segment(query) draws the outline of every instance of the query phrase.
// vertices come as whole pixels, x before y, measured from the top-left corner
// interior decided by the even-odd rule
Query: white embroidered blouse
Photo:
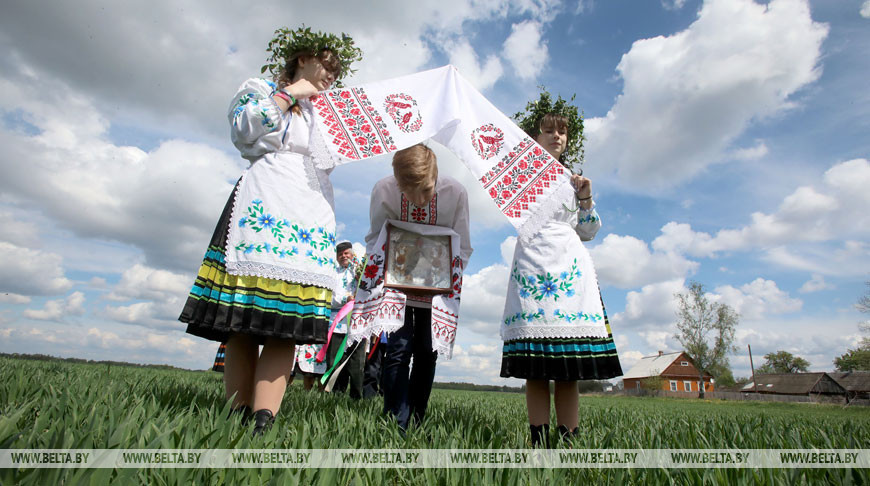
[[[506,341],[520,339],[545,338],[607,337],[607,332],[596,274],[591,257],[582,242],[593,239],[602,225],[596,209],[573,211],[564,205],[541,229],[538,233],[527,239],[523,238],[518,239],[512,264],[500,335]]]
[[[229,106],[228,118],[231,125],[231,138],[241,155],[251,163],[242,176],[236,191],[226,250],[226,266],[229,273],[236,275],[254,275],[332,289],[336,281],[335,264],[335,219],[332,187],[328,177],[331,169],[324,170],[315,166],[311,147],[319,136],[314,132],[312,105],[308,100],[299,100],[302,114],[283,113],[271,97],[277,87],[273,82],[262,79],[249,79],[242,85]]]

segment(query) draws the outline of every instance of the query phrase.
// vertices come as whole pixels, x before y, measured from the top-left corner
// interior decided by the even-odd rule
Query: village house
[[[657,388],[666,392],[671,396],[681,396],[690,397],[697,396],[700,389],[699,373],[693,362],[685,352],[664,353],[660,350],[657,355],[641,358],[623,377],[623,384],[626,391],[643,389],[644,382],[655,384]],[[714,392],[714,378],[708,373],[704,373],[704,392]]]
[[[847,390],[847,395],[850,400],[858,399],[863,400],[870,400],[870,371],[852,371],[850,372],[829,372],[828,375],[844,388]]]
[[[751,381],[744,386],[741,391],[745,393],[752,393],[800,396],[805,396],[817,399],[821,398],[833,400],[846,398],[847,393],[846,389],[825,372],[810,372],[802,373],[755,374],[754,383]]]

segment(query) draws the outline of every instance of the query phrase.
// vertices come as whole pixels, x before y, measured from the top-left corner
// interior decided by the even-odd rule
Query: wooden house
[[[831,372],[827,374],[845,389],[846,389],[849,399],[860,399],[865,400],[870,399],[870,371],[854,371],[850,372]]]
[[[672,396],[696,397],[700,389],[699,373],[693,362],[685,352],[664,353],[660,350],[657,355],[641,358],[623,377],[624,390],[642,390],[645,381],[649,383],[657,384],[658,388]],[[704,373],[704,392],[714,392],[714,378],[708,373]]]
[[[754,383],[751,381],[744,386],[741,391],[745,393],[754,393],[803,396],[827,396],[832,397],[839,396],[846,397],[846,389],[825,372],[811,372],[805,373],[761,374],[756,374]]]

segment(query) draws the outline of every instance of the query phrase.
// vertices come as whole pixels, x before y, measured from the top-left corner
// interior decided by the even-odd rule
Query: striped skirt
[[[260,344],[270,337],[296,340],[297,344],[321,344],[326,342],[331,307],[332,293],[331,289],[256,276],[231,275],[227,273],[225,263],[225,250],[229,220],[231,216],[233,198],[232,194],[220,219],[179,320],[188,324],[186,332],[207,339],[224,342],[234,333],[243,333],[251,336]]]
[[[500,376],[525,379],[566,381],[587,380],[602,380],[612,378],[623,374],[605,310],[605,320],[608,334],[607,338],[562,338],[520,339],[504,342]]]

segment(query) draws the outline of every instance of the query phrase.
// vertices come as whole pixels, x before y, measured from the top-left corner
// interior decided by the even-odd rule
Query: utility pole
[[[755,376],[754,366],[752,356],[751,349],[751,345],[747,344],[748,349],[749,353],[751,369],[752,373],[753,389],[756,393],[758,393],[757,384]]]

